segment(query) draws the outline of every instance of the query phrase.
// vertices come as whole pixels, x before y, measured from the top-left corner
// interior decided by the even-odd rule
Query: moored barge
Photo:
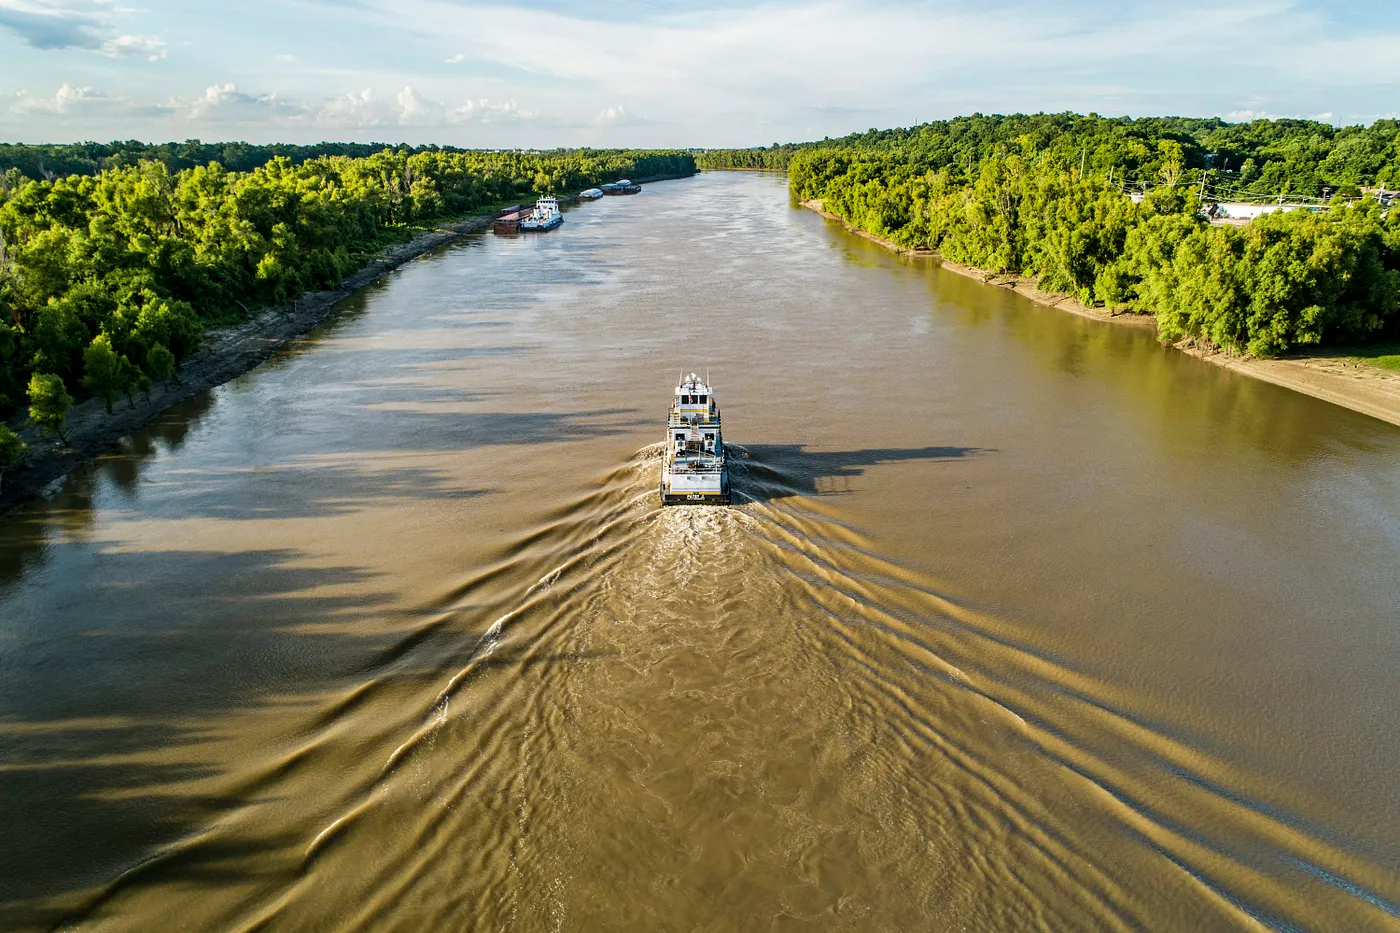
[[[493,220],[492,229],[496,234],[513,234],[518,232],[521,220],[530,213],[530,209],[521,204],[501,210]]]

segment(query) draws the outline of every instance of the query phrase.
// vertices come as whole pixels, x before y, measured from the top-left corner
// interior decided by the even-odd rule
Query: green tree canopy
[[[112,413],[112,403],[118,391],[123,388],[126,375],[123,364],[126,360],[114,351],[109,336],[100,333],[83,353],[84,367],[83,385],[95,395],[103,399],[107,412]]]
[[[27,446],[8,426],[0,424],[0,488],[3,488],[3,479],[6,472],[15,467],[22,461],[27,451]]]
[[[175,370],[175,357],[162,343],[155,343],[148,351],[146,357],[147,370],[152,378],[158,379],[165,385],[174,374]]]
[[[46,432],[58,436],[65,444],[67,441],[65,431],[66,417],[73,404],[73,398],[68,393],[62,379],[54,374],[44,373],[35,373],[31,378],[28,385],[29,409],[30,420]]]
[[[8,153],[28,167],[0,173],[0,391],[0,414],[21,398],[30,375],[42,371],[99,394],[111,383],[100,351],[90,374],[86,356],[101,335],[115,355],[154,379],[149,353],[158,343],[173,355],[176,366],[197,348],[206,326],[239,319],[253,306],[290,299],[304,290],[334,287],[383,247],[435,225],[438,220],[529,197],[542,187],[562,194],[619,178],[694,172],[694,157],[677,151],[574,150],[489,152],[384,146],[255,147],[190,142],[152,147],[134,143],[61,147],[0,147],[0,167]],[[117,379],[115,392],[140,380]]]
[[[1155,314],[1162,339],[1202,341],[1238,352],[1268,357],[1317,343],[1362,341],[1400,335],[1400,212],[1385,209],[1376,196],[1267,215],[1243,227],[1210,224],[1197,195],[1252,191],[1320,193],[1325,182],[1351,185],[1350,192],[1400,176],[1400,123],[1382,120],[1368,128],[1336,128],[1304,121],[1258,121],[1245,125],[1175,118],[1137,120],[1044,115],[964,118],[786,148],[790,188],[797,200],[815,200],[852,225],[901,246],[934,250],[950,260],[988,270],[1033,275],[1045,288],[1118,309]]]

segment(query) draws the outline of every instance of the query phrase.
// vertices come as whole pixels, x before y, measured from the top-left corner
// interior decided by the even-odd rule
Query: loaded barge
[[[621,179],[615,182],[602,185],[600,190],[606,195],[626,195],[639,193],[641,190],[641,185],[633,183],[630,179]]]
[[[513,234],[518,232],[521,220],[529,213],[529,209],[522,205],[516,205],[499,212],[493,222],[493,232],[500,234]]]
[[[730,504],[731,497],[725,450],[722,437],[720,412],[707,381],[693,374],[681,377],[670,409],[660,484],[662,505],[691,504]]]

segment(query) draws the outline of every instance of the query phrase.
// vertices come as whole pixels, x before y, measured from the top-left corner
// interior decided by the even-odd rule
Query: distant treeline
[[[385,243],[406,238],[430,222],[543,192],[564,193],[618,179],[694,172],[694,158],[685,152],[581,150],[542,153],[383,149],[364,156],[307,154],[299,164],[281,153],[248,171],[233,171],[215,159],[173,172],[163,158],[36,181],[16,168],[0,174],[0,413],[25,403],[39,385],[47,397],[61,391],[98,394],[108,401],[171,374],[171,369],[199,344],[204,325],[238,318],[251,306],[284,300],[304,290],[331,287]]]
[[[1400,190],[1400,120],[1380,120],[1370,126],[1339,127],[1310,120],[1281,119],[1232,124],[1217,118],[1109,118],[1071,114],[990,116],[978,115],[902,128],[866,131],[839,138],[745,149],[706,150],[696,154],[701,169],[754,168],[785,170],[795,155],[815,149],[844,149],[895,154],[930,168],[959,167],[968,172],[981,160],[1013,146],[1041,152],[1055,148],[1082,161],[1087,171],[1102,174],[1130,187],[1160,184],[1158,143],[1166,139],[1179,145],[1182,166],[1198,183],[1206,169],[1211,190],[1259,197],[1345,195],[1359,194],[1361,187],[1382,184]]]
[[[972,117],[759,151],[774,164],[786,159],[791,190],[861,229],[906,247],[933,249],[953,261],[985,269],[1040,277],[1042,286],[1120,310],[1155,314],[1164,340],[1194,339],[1264,357],[1320,342],[1356,342],[1395,336],[1400,320],[1400,213],[1361,193],[1381,184],[1400,189],[1400,121],[1382,120],[1369,127],[1343,127],[1291,119],[1231,125],[1217,119],[1160,118],[1133,120],[1059,114]],[[1224,198],[1245,192],[1255,197],[1331,195],[1330,206],[1267,215],[1243,227],[1212,225],[1204,218],[1199,194]],[[718,152],[702,155],[701,166],[719,167]]]
[[[234,172],[247,172],[263,166],[276,157],[285,158],[295,166],[313,158],[332,156],[363,158],[386,149],[398,149],[412,154],[422,151],[437,151],[440,147],[420,147],[394,146],[384,143],[322,143],[306,146],[282,144],[258,145],[241,142],[207,143],[193,139],[182,142],[148,143],[134,140],[105,143],[47,144],[33,145],[0,143],[0,175],[13,168],[32,180],[48,180],[67,175],[97,175],[103,171],[135,166],[143,161],[161,162],[172,173],[217,162],[225,169]],[[441,151],[460,151],[449,147]]]
[[[765,148],[703,150],[696,154],[697,166],[702,169],[717,170],[762,170],[785,171],[794,153],[804,148],[813,148],[823,145],[822,143],[800,144],[775,144],[771,147]]]

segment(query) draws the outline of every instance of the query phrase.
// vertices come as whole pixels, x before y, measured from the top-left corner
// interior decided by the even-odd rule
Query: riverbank
[[[334,289],[302,295],[290,302],[266,308],[234,325],[207,329],[202,347],[182,363],[178,382],[152,386],[150,393],[137,395],[134,404],[119,398],[109,415],[100,400],[91,398],[73,406],[68,415],[66,429],[68,444],[62,445],[25,422],[20,412],[9,422],[29,448],[24,465],[5,471],[0,489],[0,513],[40,494],[74,469],[114,449],[123,437],[155,420],[179,402],[231,380],[253,369],[291,340],[307,332],[327,318],[336,304],[394,269],[459,237],[488,230],[495,214],[491,212],[470,216],[425,232],[407,242],[388,248]],[[694,176],[690,174],[658,174],[634,179],[639,185]]]
[[[115,403],[109,415],[100,399],[88,399],[74,406],[67,417],[68,445],[59,445],[32,426],[21,427],[23,415],[16,416],[15,428],[30,449],[24,466],[6,472],[0,492],[0,513],[44,492],[75,468],[112,450],[125,435],[155,420],[179,402],[231,380],[253,369],[291,340],[306,333],[329,316],[336,304],[398,267],[463,236],[488,230],[496,214],[492,212],[471,216],[437,227],[380,253],[360,270],[343,280],[336,289],[304,294],[289,303],[266,308],[238,324],[208,329],[200,349],[183,362],[178,381],[164,386],[153,385],[149,395],[138,395],[133,406],[124,398]],[[638,185],[692,176],[686,175],[666,174],[633,179]]]
[[[278,349],[323,321],[340,301],[394,269],[462,236],[487,230],[494,214],[474,215],[423,233],[411,240],[381,252],[362,269],[343,280],[337,289],[303,294],[291,302],[266,308],[236,325],[207,329],[202,347],[183,362],[176,381],[153,386],[149,395],[136,395],[134,407],[124,397],[115,403],[109,416],[99,398],[88,399],[70,409],[67,421],[68,444],[62,447],[31,426],[19,431],[30,452],[24,467],[7,472],[0,494],[0,511],[7,510],[41,492],[80,465],[112,449],[122,437],[152,421],[179,402],[242,375],[270,357]]]
[[[1365,364],[1345,355],[1323,351],[1279,359],[1256,359],[1184,343],[1170,346],[1205,361],[1400,426],[1400,373]],[[991,272],[947,261],[932,250],[907,248],[849,225],[843,218],[824,210],[820,200],[810,200],[800,205],[838,223],[850,232],[905,256],[928,258],[939,263],[942,268],[992,286],[1010,288],[1034,302],[1098,321],[1156,331],[1155,319],[1147,315],[1117,313],[1085,305],[1073,296],[1041,291],[1035,278]]]

